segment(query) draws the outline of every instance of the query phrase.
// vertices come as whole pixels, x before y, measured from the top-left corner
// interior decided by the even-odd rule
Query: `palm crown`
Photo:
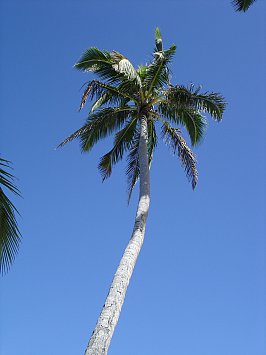
[[[148,128],[148,149],[149,163],[151,163],[154,151],[157,144],[157,125],[161,125],[161,135],[165,142],[179,158],[184,169],[194,189],[198,178],[195,156],[182,136],[180,126],[186,129],[190,138],[192,146],[196,145],[202,138],[206,125],[206,120],[202,113],[209,113],[215,120],[220,121],[225,107],[224,99],[220,94],[213,92],[200,93],[200,89],[193,86],[171,85],[170,80],[170,74],[169,65],[176,51],[176,46],[172,45],[169,49],[164,50],[160,30],[156,27],[155,36],[155,48],[153,54],[153,60],[148,64],[135,68],[126,57],[115,51],[102,51],[94,47],[87,49],[75,65],[77,69],[87,72],[92,71],[99,77],[100,81],[94,80],[88,82],[81,100],[80,109],[84,106],[88,98],[93,101],[86,123],[79,129],[63,141],[60,146],[79,137],[82,151],[88,151],[101,139],[115,132],[113,148],[102,157],[99,163],[99,167],[103,180],[111,175],[113,166],[127,154],[127,171],[129,200],[133,189],[139,177],[138,149],[140,133],[140,117],[146,117]]]

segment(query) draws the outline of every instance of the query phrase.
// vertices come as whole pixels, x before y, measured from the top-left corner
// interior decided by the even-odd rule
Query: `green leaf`
[[[129,121],[123,129],[116,133],[114,141],[114,147],[106,154],[102,157],[98,166],[102,176],[103,181],[110,176],[112,172],[112,168],[114,164],[115,164],[123,158],[124,152],[128,150],[135,133],[137,121],[137,118],[133,118],[133,119]]]
[[[224,98],[221,94],[213,92],[206,92],[199,95],[200,87],[195,88],[192,83],[188,88],[181,86],[170,87],[167,91],[166,94],[168,105],[173,106],[179,108],[183,107],[187,109],[190,108],[194,110],[198,110],[200,112],[206,112],[211,115],[214,120],[221,121],[223,113],[225,109],[226,103]]]
[[[148,119],[147,126],[148,124],[148,151],[149,161],[149,165],[150,167],[152,162],[154,150],[156,148],[157,144],[157,136],[155,127],[154,122],[152,119]]]
[[[1,186],[0,187],[0,273],[5,273],[9,268],[14,260],[16,254],[18,250],[21,237],[18,227],[15,214],[19,212],[17,210],[15,207],[6,195],[3,190]],[[20,195],[19,191],[13,182],[14,176],[5,170],[5,168],[10,168],[10,162],[4,159],[0,159],[0,185],[5,187],[13,193],[17,195]]]
[[[161,52],[154,52],[155,60],[151,64],[147,66],[146,71],[145,78],[143,82],[145,88],[148,92],[148,95],[156,89],[162,89],[164,86],[169,84],[169,71],[168,66],[176,50],[176,46],[172,45],[168,50]]]
[[[104,103],[114,103],[118,105],[122,103],[120,102],[125,102],[125,98],[128,101],[134,101],[134,97],[130,96],[129,91],[130,90],[124,90],[122,86],[117,87],[106,84],[99,81],[93,80],[88,83],[88,84],[83,94],[81,101],[79,110],[81,110],[84,106],[88,98],[92,100],[95,96],[97,101],[101,99],[100,104],[104,97]]]
[[[138,153],[139,145],[140,134],[139,130],[137,131],[136,131],[131,143],[130,151],[127,158],[127,168],[126,173],[127,177],[128,189],[128,202],[129,204],[132,194],[133,190],[139,178],[139,173],[140,175],[139,168],[139,157]]]
[[[179,130],[172,127],[166,122],[162,125],[162,135],[164,139],[166,144],[171,148],[174,154],[178,153],[177,154],[185,171],[188,178],[192,184],[192,188],[194,189],[197,183],[198,179],[198,174],[196,164],[196,159],[191,149],[187,145],[184,139],[181,135]]]
[[[81,147],[82,151],[89,151],[99,140],[104,138],[112,133],[116,130],[120,128],[127,119],[135,113],[135,107],[124,106],[126,107],[104,108],[89,115],[88,119],[86,124],[65,139],[58,147],[62,147],[67,143],[79,137],[81,143]]]
[[[15,194],[20,196],[20,192],[19,191],[12,181],[15,179],[13,175],[2,168],[2,167],[6,168],[11,169],[10,162],[7,160],[0,158],[0,184],[4,186],[9,189],[9,190]]]
[[[190,137],[192,145],[196,145],[201,141],[204,136],[207,124],[206,118],[198,112],[188,107],[182,106],[178,107],[172,106],[163,102],[158,107],[158,111],[166,118],[171,122],[177,123],[175,124],[180,125],[185,127]]]
[[[163,49],[162,36],[160,31],[158,27],[156,27],[155,34],[155,51],[161,52]]]
[[[91,71],[97,74],[101,78],[105,80],[110,84],[118,84],[125,81],[130,81],[136,85],[140,85],[141,83],[140,79],[137,72],[133,66],[128,59],[121,54],[115,51],[110,53],[107,51],[102,51],[95,47],[93,47],[86,50],[83,54],[79,60],[75,65],[76,68],[83,71]]]

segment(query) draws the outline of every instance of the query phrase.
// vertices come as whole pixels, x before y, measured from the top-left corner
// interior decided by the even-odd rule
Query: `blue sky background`
[[[1,114],[1,155],[13,162],[23,199],[13,199],[23,217],[18,219],[23,238],[19,254],[11,270],[1,281],[1,355],[71,355],[83,353],[105,299],[111,280],[132,230],[137,198],[136,190],[131,203],[127,208],[125,164],[118,165],[111,179],[102,184],[97,168],[98,158],[110,148],[111,140],[102,141],[89,155],[80,153],[78,142],[71,143],[62,150],[53,150],[58,143],[83,124],[88,107],[78,114],[81,84],[93,77],[74,70],[72,66],[84,50],[91,46],[120,51],[136,65],[150,61],[153,45],[154,30],[157,25],[161,28],[165,45],[177,43],[177,52],[172,65],[173,83],[202,85],[204,90],[220,91],[229,103],[221,124],[210,121],[204,142],[195,149],[198,158],[199,184],[193,192],[177,159],[160,143],[154,158],[151,175],[151,207],[144,246],[134,272],[120,319],[109,351],[110,355],[266,355],[265,212],[265,73],[266,54],[265,49],[265,0],[258,0],[246,14],[234,13],[230,0],[144,1],[22,1],[2,0],[1,5],[1,60],[0,64]]]

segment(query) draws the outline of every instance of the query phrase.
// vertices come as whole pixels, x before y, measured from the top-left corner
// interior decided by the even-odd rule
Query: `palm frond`
[[[197,183],[198,179],[198,174],[196,164],[196,159],[191,149],[187,145],[184,139],[181,135],[179,130],[172,127],[166,122],[162,125],[162,135],[166,143],[172,150],[174,154],[178,153],[177,154],[185,171],[188,178],[192,184],[192,188],[194,189]]]
[[[62,147],[67,143],[79,137],[81,143],[81,147],[82,151],[89,151],[97,142],[121,127],[127,119],[135,113],[135,107],[124,106],[126,107],[104,108],[91,114],[90,114],[85,125],[83,126],[71,135],[66,138],[58,147]]]
[[[0,186],[0,273],[5,273],[9,268],[14,260],[16,254],[18,250],[21,237],[18,227],[15,214],[19,212],[17,210],[15,207],[6,195]],[[14,176],[2,168],[10,168],[10,162],[6,160],[0,158],[0,184],[8,189],[13,193],[17,195],[20,195],[19,191],[13,182]]]
[[[161,52],[163,50],[163,46],[162,37],[160,30],[157,26],[155,32],[155,52]]]
[[[83,71],[91,71],[97,74],[101,78],[105,80],[109,83],[120,83],[128,80],[135,83],[135,84],[140,85],[140,79],[137,72],[134,67],[129,60],[119,53],[114,51],[110,53],[107,51],[102,51],[95,47],[91,47],[85,51],[79,60],[75,65],[76,68]]]
[[[181,125],[185,127],[190,137],[191,142],[193,146],[197,144],[201,141],[204,136],[207,124],[206,118],[197,111],[192,109],[180,106],[180,108],[164,103],[161,103],[158,107],[158,111],[166,118],[171,122]]]
[[[124,154],[130,147],[131,142],[135,132],[137,122],[137,118],[133,118],[133,119],[129,121],[123,129],[116,133],[114,141],[114,147],[106,154],[101,158],[100,162],[98,167],[101,173],[103,181],[111,175],[113,165],[122,159]]]
[[[225,109],[226,103],[224,98],[220,93],[211,92],[199,93],[201,88],[200,86],[196,88],[192,83],[189,87],[181,86],[172,86],[167,90],[166,94],[167,100],[170,106],[174,106],[178,108],[183,108],[181,107],[189,108],[210,114],[212,118],[218,121],[222,120],[223,113]]]
[[[232,2],[237,12],[238,11],[242,11],[244,12],[248,10],[249,8],[256,0],[233,0]]]
[[[11,162],[0,157],[0,185],[2,185],[9,189],[11,192],[15,194],[20,196],[20,193],[17,187],[14,185],[13,180],[15,179],[13,175],[5,170],[7,169],[5,168],[11,169],[10,163]]]
[[[150,119],[149,118],[147,123],[148,127],[148,151],[149,161],[149,165],[150,167],[152,162],[154,150],[156,148],[157,144],[157,137],[154,121]]]
[[[82,97],[79,109],[80,110],[83,108],[88,98],[93,99],[95,96],[97,100],[98,100],[104,96],[106,102],[120,104],[124,99],[128,99],[130,101],[134,101],[134,97],[130,96],[127,91],[120,87],[115,87],[101,82],[96,80],[92,80],[87,85]]]
[[[131,144],[130,151],[127,158],[127,170],[126,170],[128,189],[128,202],[129,204],[132,194],[133,190],[138,180],[140,172],[139,169],[139,156],[138,152],[139,148],[139,142],[140,134],[139,129],[135,134],[133,139],[132,140]]]
[[[129,81],[133,81],[139,85],[137,86],[141,86],[141,81],[137,71],[130,61],[125,57],[123,55],[116,51],[112,51],[111,54],[113,61],[114,59],[114,63],[112,66],[115,70],[117,73],[125,75]]]
[[[168,66],[176,50],[176,46],[172,45],[169,49],[161,52],[154,52],[155,60],[151,64],[147,66],[145,76],[145,78],[143,82],[144,86],[148,92],[149,95],[154,89],[158,88],[162,88],[169,83],[169,71]]]
[[[95,101],[92,105],[90,109],[90,113],[94,112],[95,111],[101,107],[107,104],[115,104],[122,107],[127,105],[131,100],[129,98],[123,97],[120,98],[119,96],[115,97],[109,92],[107,92],[105,93],[97,99]]]

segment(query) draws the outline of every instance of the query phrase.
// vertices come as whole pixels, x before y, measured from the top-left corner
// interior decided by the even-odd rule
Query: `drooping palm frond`
[[[13,175],[6,171],[6,168],[10,168],[10,164],[9,161],[0,158],[0,273],[5,273],[9,268],[14,260],[19,248],[19,244],[21,240],[21,235],[19,231],[15,215],[18,211],[6,195],[3,190],[1,186],[5,187],[13,193],[17,195],[20,195],[19,191],[13,182],[14,178]]]
[[[125,152],[130,148],[131,142],[135,133],[137,122],[137,118],[129,121],[123,129],[116,133],[114,141],[114,145],[112,149],[106,154],[101,158],[100,162],[98,167],[101,173],[103,181],[111,175],[113,165],[122,159]]]
[[[189,135],[192,145],[194,146],[200,142],[204,136],[205,131],[207,123],[206,118],[197,111],[188,107],[184,106],[176,107],[165,103],[161,103],[158,107],[158,111],[171,122],[181,125],[185,127]]]
[[[201,88],[200,86],[196,88],[192,83],[189,87],[181,86],[172,86],[167,90],[166,94],[168,105],[180,108],[184,107],[193,109],[197,110],[201,112],[206,112],[211,115],[212,118],[218,121],[222,120],[222,116],[225,109],[226,104],[223,96],[218,93],[212,92],[199,93]]]
[[[155,149],[157,145],[157,136],[154,121],[150,119],[149,119],[147,123],[148,129],[148,151],[149,161],[149,165],[150,167],[153,158],[153,154]]]
[[[237,12],[238,11],[242,11],[244,12],[248,10],[249,8],[256,0],[233,0],[232,2]]]
[[[1,185],[7,188],[13,193],[17,195],[20,195],[20,193],[17,187],[13,184],[14,177],[11,173],[7,172],[6,169],[10,169],[10,161],[0,158],[0,185]]]
[[[130,151],[127,158],[127,163],[128,163],[126,171],[127,178],[128,192],[128,203],[130,202],[131,196],[134,188],[138,180],[140,172],[139,169],[139,156],[138,152],[139,146],[139,142],[140,132],[136,131],[131,143]]]
[[[126,107],[105,108],[101,110],[95,112],[89,115],[86,124],[65,139],[58,147],[62,147],[67,143],[77,138],[80,139],[82,151],[88,151],[101,139],[112,133],[116,130],[120,128],[127,119],[129,117],[134,113],[134,107],[124,106]]]
[[[174,154],[178,153],[177,154],[185,171],[188,178],[192,184],[192,188],[194,189],[197,183],[198,179],[198,174],[196,164],[196,159],[191,149],[187,145],[184,139],[181,135],[179,130],[170,126],[167,122],[164,122],[162,128],[162,135],[166,143],[172,150]]]

